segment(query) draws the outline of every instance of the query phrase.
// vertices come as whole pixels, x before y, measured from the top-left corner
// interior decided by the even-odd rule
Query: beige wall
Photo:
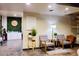
[[[56,29],[54,29],[54,32],[58,32],[56,33],[61,34],[67,35],[68,34],[72,34],[71,30],[70,19],[68,16],[54,16],[42,15],[30,13],[24,13],[24,16],[22,21],[22,25],[23,37],[23,49],[28,48],[29,48],[28,45],[28,40],[27,35],[29,31],[28,32],[29,28],[36,28],[37,33],[36,40],[36,47],[39,47],[39,35],[43,35],[46,34],[50,37],[48,38],[51,38],[51,33],[52,29],[51,28],[51,24],[55,24],[56,25]],[[30,21],[29,22],[29,20],[30,20]],[[31,22],[31,20],[32,20],[32,21]],[[28,22],[28,23],[27,24],[27,22]],[[30,42],[30,44],[31,44],[31,43]]]

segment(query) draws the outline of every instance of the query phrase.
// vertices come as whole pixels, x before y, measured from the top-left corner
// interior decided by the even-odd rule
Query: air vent
[[[49,10],[51,12],[54,10]]]

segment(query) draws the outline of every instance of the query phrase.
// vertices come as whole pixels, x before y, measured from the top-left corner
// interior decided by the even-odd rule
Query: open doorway
[[[15,50],[21,50],[22,48],[22,32],[21,27],[22,29],[21,25],[22,27],[21,22],[22,24],[22,18],[20,17],[7,17],[7,45],[8,49],[9,47]]]
[[[21,20],[23,18],[19,17],[7,17],[7,27],[8,37],[7,35],[8,40],[13,40],[22,39],[22,35],[21,24],[22,23]]]

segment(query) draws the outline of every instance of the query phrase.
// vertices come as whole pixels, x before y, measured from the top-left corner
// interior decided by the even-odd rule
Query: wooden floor
[[[40,49],[35,49],[34,53],[32,50],[22,50],[22,40],[10,40],[12,41],[3,42],[5,43],[1,46],[0,47],[0,56],[51,56],[47,54],[46,54]],[[72,51],[68,53],[59,54],[51,55],[54,56],[77,56],[77,52],[76,52],[79,47],[79,46],[77,46],[71,49],[72,48],[65,48],[68,49],[72,50]],[[61,48],[56,48],[53,50],[52,51],[56,50],[54,51],[59,50],[59,52]]]

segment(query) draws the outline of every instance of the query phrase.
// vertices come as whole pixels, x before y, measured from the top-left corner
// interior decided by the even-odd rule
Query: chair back
[[[75,43],[76,39],[76,37],[72,35],[68,35],[67,37],[67,41],[70,41],[71,43]]]
[[[41,35],[40,37],[39,35],[39,40],[42,41],[47,41],[48,40],[48,36],[46,35]]]
[[[64,35],[57,35],[57,40],[62,41],[66,38],[65,37]]]

